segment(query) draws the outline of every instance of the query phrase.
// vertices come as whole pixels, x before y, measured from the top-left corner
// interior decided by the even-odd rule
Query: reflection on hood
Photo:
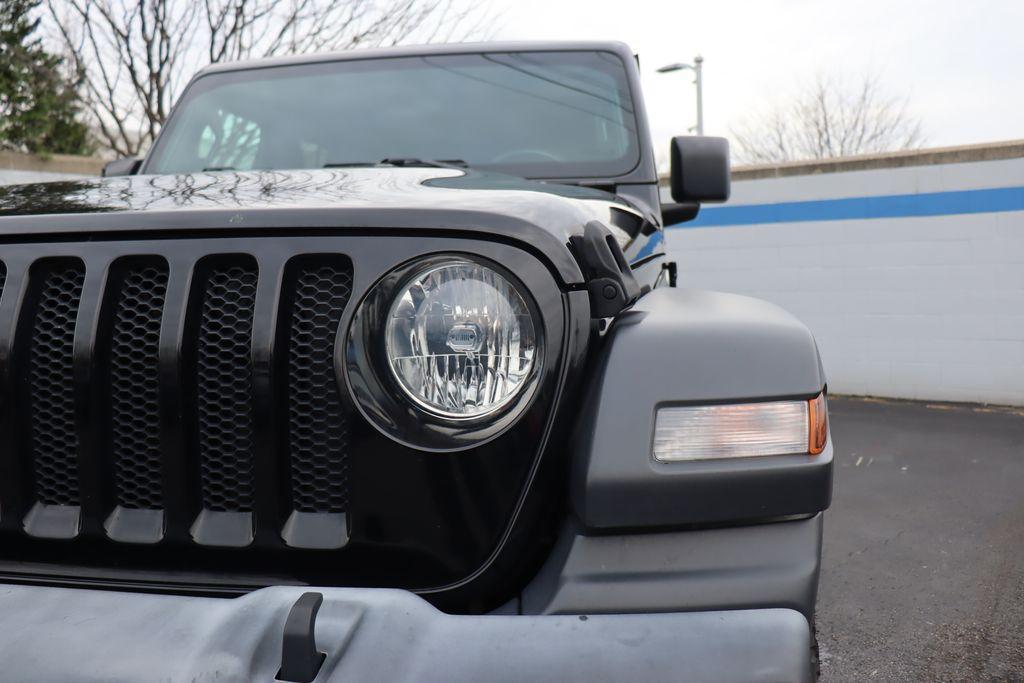
[[[481,199],[491,202],[531,193],[536,201],[537,194],[554,198],[615,201],[614,196],[594,189],[534,181],[499,174],[443,168],[353,168],[294,171],[216,172],[188,174],[114,177],[0,187],[0,216],[135,211],[160,211],[186,209],[247,209],[296,207],[319,208],[376,204],[405,205],[428,201],[431,205],[482,205]],[[450,190],[471,190],[472,194]]]

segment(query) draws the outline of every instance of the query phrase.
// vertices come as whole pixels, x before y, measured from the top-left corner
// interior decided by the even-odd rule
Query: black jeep
[[[679,137],[671,145],[673,204],[662,204],[636,63],[627,46],[612,43],[462,45],[363,51],[212,66],[193,79],[146,159],[110,163],[105,178],[0,189],[0,676],[5,680],[177,681],[568,680],[804,681],[813,677],[812,627],[819,569],[823,510],[829,506],[832,468],[822,368],[812,335],[774,305],[739,296],[676,287],[677,269],[665,256],[664,226],[694,217],[702,202],[725,201],[729,192],[728,148],[721,138]]]

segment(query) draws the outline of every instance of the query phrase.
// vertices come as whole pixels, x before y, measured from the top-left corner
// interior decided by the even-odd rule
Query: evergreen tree
[[[80,102],[76,82],[62,73],[63,60],[45,50],[39,37],[34,35],[39,27],[39,18],[32,18],[42,0],[0,0],[0,148],[41,154],[54,153],[89,154],[92,150],[88,128],[79,120]]]

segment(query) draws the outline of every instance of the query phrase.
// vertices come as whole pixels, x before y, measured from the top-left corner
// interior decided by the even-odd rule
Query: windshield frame
[[[153,162],[162,154],[179,120],[181,108],[198,92],[204,91],[205,79],[215,76],[223,77],[242,73],[247,78],[259,78],[254,72],[307,65],[324,65],[342,62],[371,60],[378,61],[398,58],[485,54],[513,52],[528,53],[575,52],[606,53],[622,62],[626,90],[632,103],[634,123],[635,163],[628,169],[609,175],[581,174],[582,168],[574,168],[572,161],[565,164],[566,172],[558,175],[525,175],[528,179],[557,181],[561,183],[610,185],[621,183],[648,183],[657,182],[647,118],[639,83],[639,76],[634,56],[625,44],[608,42],[526,44],[524,43],[497,43],[440,45],[364,50],[322,55],[310,55],[214,65],[198,73],[187,86],[178,100],[139,169],[139,174],[151,174]]]

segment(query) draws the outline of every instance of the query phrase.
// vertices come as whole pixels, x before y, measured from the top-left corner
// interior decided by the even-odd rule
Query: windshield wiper
[[[416,158],[387,158],[378,163],[384,165],[402,167],[425,167],[448,168],[467,168],[468,164],[464,160],[458,159],[425,160]]]
[[[335,168],[358,167],[372,167],[378,165],[373,162],[333,162],[324,164],[321,168]]]
[[[427,160],[416,158],[386,158],[376,162],[358,162],[330,163],[324,164],[323,168],[364,167],[382,166],[403,167],[463,168],[468,168],[468,164],[462,159]]]

